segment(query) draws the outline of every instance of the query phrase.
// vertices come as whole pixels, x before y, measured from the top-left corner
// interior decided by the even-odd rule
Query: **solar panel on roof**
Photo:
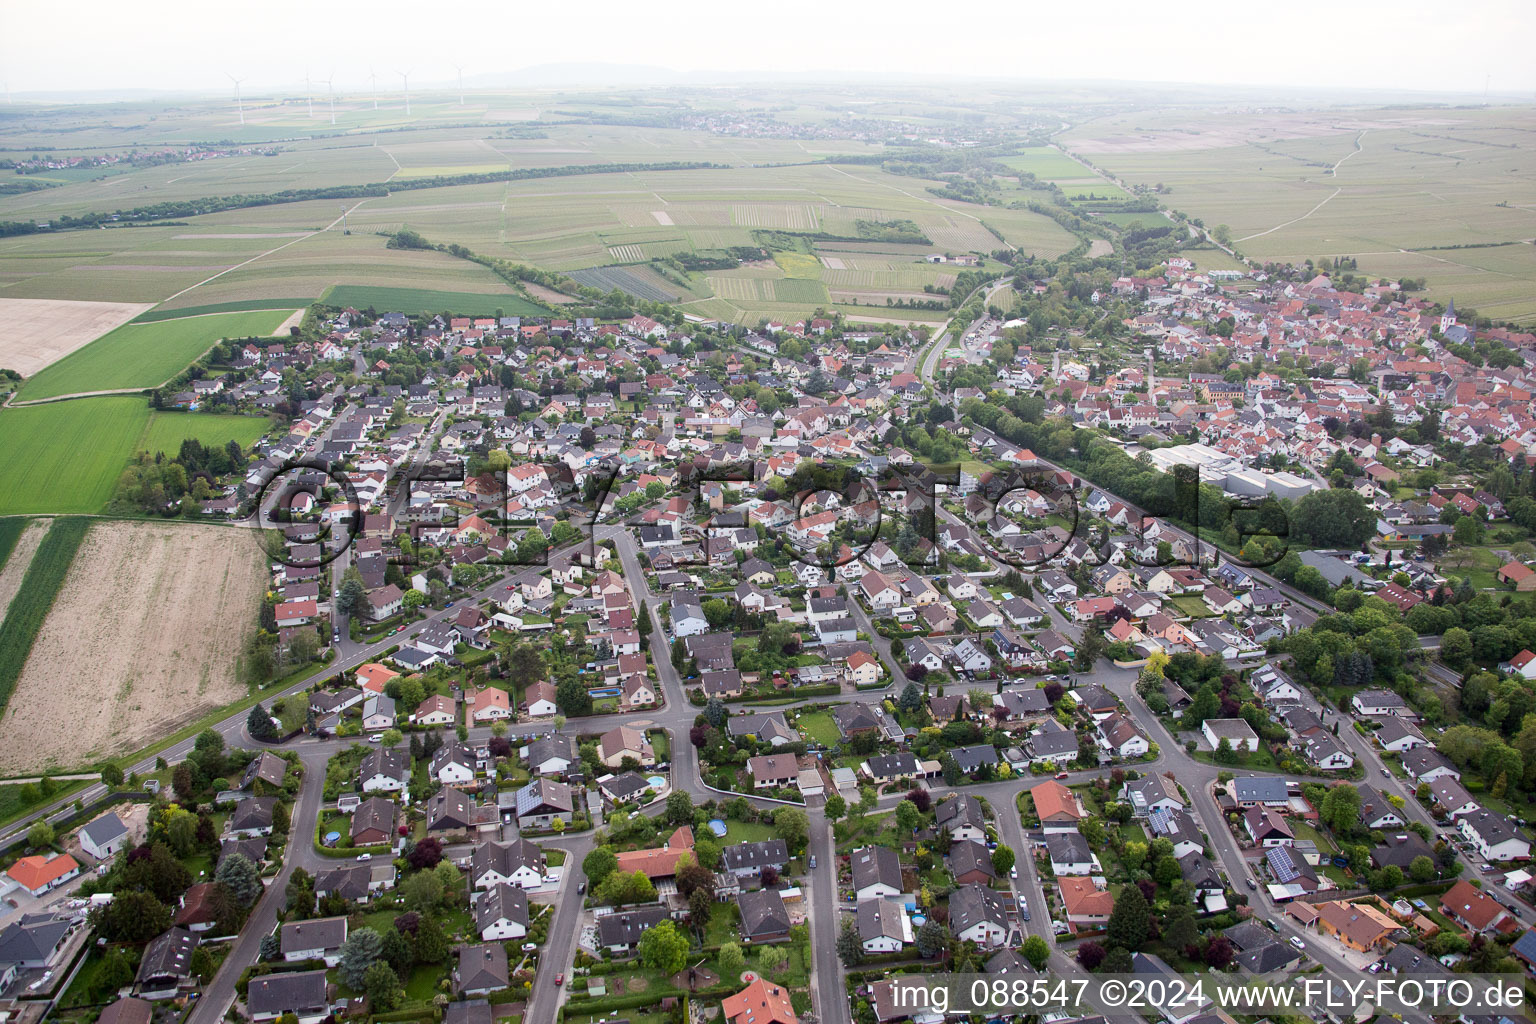
[[[1266,857],[1270,869],[1280,883],[1284,885],[1294,880],[1301,875],[1287,849],[1283,847],[1274,847],[1267,852]]]

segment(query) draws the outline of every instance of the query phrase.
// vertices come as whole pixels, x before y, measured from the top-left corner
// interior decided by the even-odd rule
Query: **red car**
[[[557,986],[563,986],[564,977],[562,973],[558,973],[555,977],[554,981]]]
[[[1065,779],[1069,778],[1069,772],[1063,771],[1056,774],[1055,778],[1059,780]]]

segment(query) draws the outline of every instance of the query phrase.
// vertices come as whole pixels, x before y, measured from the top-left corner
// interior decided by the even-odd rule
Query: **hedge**
[[[569,995],[567,1002],[560,1008],[559,1019],[564,1021],[569,1013],[583,1015],[601,1016],[612,1010],[630,1009],[659,1004],[663,998],[720,998],[738,991],[739,985],[721,984],[709,988],[701,989],[691,993],[681,990],[639,993],[632,995],[585,998],[574,992]]]
[[[429,1019],[436,1021],[442,1019],[442,1012],[435,1005],[419,1006],[415,1009],[406,1009],[371,1015],[371,1020],[375,1022],[413,1021]]]

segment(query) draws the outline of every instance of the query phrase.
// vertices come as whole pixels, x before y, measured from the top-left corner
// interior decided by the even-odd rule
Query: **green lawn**
[[[89,391],[156,387],[183,370],[222,338],[269,337],[292,311],[270,310],[238,313],[226,313],[149,323],[133,323],[124,325],[55,362],[27,380],[17,398],[21,401]]]
[[[648,734],[651,741],[654,754],[657,761],[662,762],[670,761],[670,743],[668,733],[664,730],[651,730]]]
[[[767,824],[732,821],[727,821],[727,834],[725,838],[726,843],[732,845],[740,843],[762,841],[774,838],[776,834],[772,826]]]
[[[1199,595],[1191,594],[1185,594],[1172,597],[1169,601],[1184,614],[1194,618],[1212,617],[1214,614]]]
[[[819,711],[800,715],[795,724],[798,730],[807,738],[826,747],[834,746],[840,738],[835,722],[829,712]]]

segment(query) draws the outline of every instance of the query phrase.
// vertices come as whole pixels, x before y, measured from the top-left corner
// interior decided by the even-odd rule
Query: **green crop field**
[[[22,517],[0,518],[0,569],[4,566],[21,535],[25,530],[28,520]],[[2,615],[4,609],[0,609]]]
[[[0,409],[0,451],[7,453],[0,461],[0,515],[23,513],[95,513],[110,499],[116,482],[150,419],[148,403],[139,396],[116,396],[49,403],[37,406]]]
[[[328,304],[362,309],[371,307],[381,312],[402,312],[408,314],[433,314],[445,311],[465,315],[491,316],[499,309],[507,316],[547,314],[547,310],[516,294],[482,294],[409,288],[379,287],[360,285],[339,285],[325,294],[323,301]]]
[[[237,441],[245,451],[271,427],[271,421],[264,417],[239,415],[208,414],[196,412],[154,411],[134,447],[134,451],[163,452],[168,456],[176,455],[185,439],[194,438],[206,446],[222,446],[231,440]]]
[[[315,301],[314,297],[290,297],[286,298],[254,298],[176,308],[150,310],[136,317],[131,323],[137,324],[158,322],[208,314],[266,310],[282,310],[290,312],[307,306]]]
[[[145,324],[128,324],[106,334],[47,367],[24,383],[17,400],[28,400],[93,391],[157,387],[188,366],[222,338],[267,337],[288,317],[290,310],[216,314]]]
[[[0,714],[4,710],[36,637],[64,581],[68,569],[89,526],[89,520],[70,517],[56,519],[40,544],[6,613],[0,633]]]

